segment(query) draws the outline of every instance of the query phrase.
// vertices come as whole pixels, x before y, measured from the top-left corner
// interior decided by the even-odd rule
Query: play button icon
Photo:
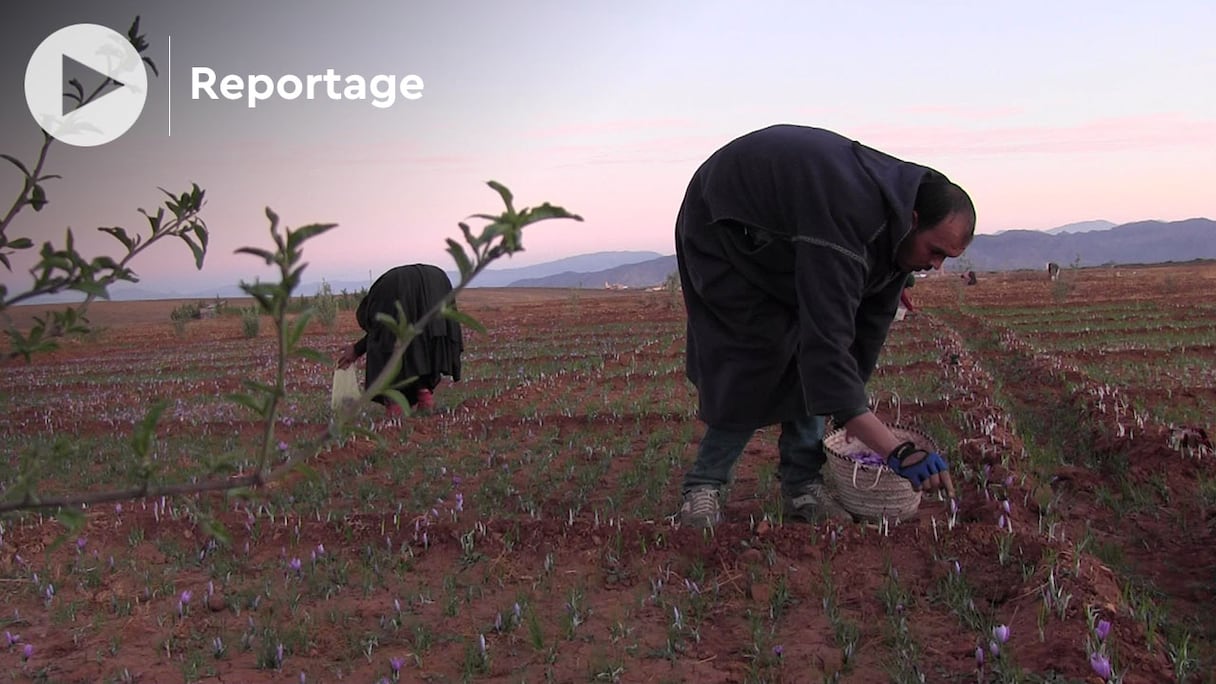
[[[42,41],[31,57],[26,69],[25,90],[27,105],[36,122],[50,135],[67,144],[86,147],[101,145],[116,139],[128,130],[140,116],[147,95],[147,75],[141,57],[125,36],[106,27],[93,24],[75,24],[58,30]],[[112,82],[92,101],[79,108],[74,100],[66,99],[63,93],[72,91],[64,80],[64,63],[76,62],[74,71],[88,71],[93,78],[82,80],[86,99],[107,76],[119,85],[116,89]]]

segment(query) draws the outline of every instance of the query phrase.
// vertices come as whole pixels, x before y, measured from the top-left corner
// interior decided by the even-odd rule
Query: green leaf
[[[288,238],[287,245],[289,249],[294,249],[304,242],[333,228],[338,224],[330,223],[328,224],[311,224],[292,231],[288,231]]]
[[[234,253],[239,254],[249,254],[261,258],[269,265],[273,265],[275,262],[275,256],[272,252],[262,249],[250,247],[237,248]]]
[[[120,227],[99,227],[98,230],[111,235],[117,239],[130,251],[134,248],[135,245],[133,240],[128,235],[124,228]]]
[[[296,347],[306,328],[313,314],[313,309],[307,309],[298,315],[288,330],[286,338],[287,348],[292,350]]]
[[[5,154],[0,154],[0,158],[8,161],[16,166],[26,177],[30,177],[31,174],[21,161],[11,155]]]
[[[385,389],[380,393],[384,396],[395,403],[401,408],[404,415],[409,416],[412,411],[406,398],[398,389]]]
[[[552,219],[570,219],[581,222],[584,220],[580,215],[574,214],[561,207],[552,205],[547,202],[538,207],[530,209],[525,213],[525,225],[531,223],[543,220]]]
[[[453,320],[478,332],[483,334],[487,332],[480,322],[471,316],[463,312],[453,308],[444,308],[443,315],[447,318]]]
[[[151,406],[143,418],[135,428],[132,440],[132,447],[136,455],[141,459],[148,458],[155,436],[155,428],[161,416],[166,409],[168,404],[164,401],[158,401]]]
[[[499,194],[505,205],[508,213],[512,214],[516,213],[513,207],[513,197],[511,192],[503,185],[495,181],[491,180],[486,183]]]
[[[189,235],[183,234],[179,236],[190,248],[194,256],[196,267],[199,271],[202,269],[205,256],[205,247],[196,243]]]
[[[449,246],[447,251],[451,254],[458,267],[461,274],[462,280],[467,278],[473,269],[472,265],[467,256],[462,246],[453,239],[449,238],[445,240]]]
[[[47,203],[47,199],[45,191],[40,185],[35,184],[31,192],[31,196],[28,202],[36,212],[41,210]]]
[[[28,249],[32,247],[33,243],[31,239],[26,237],[22,237],[9,241],[5,246],[14,250],[21,249]]]
[[[293,354],[298,357],[304,358],[308,360],[323,364],[331,364],[334,359],[315,349],[305,347],[301,347],[294,350]]]
[[[318,482],[322,480],[320,473],[305,462],[301,461],[293,465],[293,470],[300,473],[307,479],[314,482]]]
[[[242,393],[233,393],[226,396],[228,400],[243,406],[260,415],[264,412],[264,403],[248,394]]]
[[[61,508],[56,511],[55,516],[58,522],[64,526],[65,530],[64,534],[57,536],[55,540],[48,546],[47,552],[54,550],[60,546],[70,537],[78,536],[85,526],[87,522],[86,516],[79,508]]]
[[[200,527],[204,533],[215,539],[219,545],[227,547],[231,546],[231,536],[222,522],[210,516],[208,516],[200,520]]]

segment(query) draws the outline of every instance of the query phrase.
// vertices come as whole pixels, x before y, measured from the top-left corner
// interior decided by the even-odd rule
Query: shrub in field
[[[241,309],[241,319],[242,333],[246,339],[251,339],[257,337],[260,332],[261,319],[259,311],[255,306]]]
[[[329,283],[323,280],[317,294],[314,299],[314,307],[319,321],[328,329],[332,329],[336,322],[337,315],[339,308],[338,298],[335,296]]]

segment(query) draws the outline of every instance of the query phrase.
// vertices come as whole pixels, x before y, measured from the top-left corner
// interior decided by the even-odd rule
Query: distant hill
[[[1068,224],[1044,231],[1049,234],[1056,235],[1066,233],[1078,233],[1107,230],[1118,225],[1113,222],[1102,220],[1094,220],[1090,221],[1078,222]]]
[[[1118,225],[1108,229],[1052,234],[1048,232],[1016,230],[993,235],[977,235],[963,257],[952,262],[952,268],[969,268],[986,271],[1044,268],[1047,262],[1055,262],[1064,267],[1078,261],[1079,266],[1093,266],[1106,264],[1155,263],[1211,258],[1216,258],[1216,222],[1205,217],[1172,222],[1146,221]]]
[[[642,288],[663,284],[669,275],[677,270],[676,258],[673,254],[644,261],[591,272],[580,272],[568,271],[540,278],[520,279],[509,284],[514,287],[604,288],[605,286],[622,285],[631,288]]]
[[[660,253],[648,251],[605,251],[569,257],[527,267],[500,269],[488,269],[477,276],[470,287],[493,287],[516,286],[519,281],[533,279],[542,279],[546,277],[569,272],[597,272],[628,264],[642,262],[659,257]],[[454,284],[458,279],[458,273],[452,270],[449,275]]]

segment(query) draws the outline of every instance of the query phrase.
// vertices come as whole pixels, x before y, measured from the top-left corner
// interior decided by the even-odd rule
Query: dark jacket
[[[355,345],[356,355],[367,354],[366,377],[368,384],[385,368],[397,339],[391,330],[375,320],[378,312],[396,318],[398,302],[409,322],[417,322],[453,289],[447,275],[438,267],[427,264],[413,264],[390,269],[376,280],[360,302],[356,311],[356,321],[366,334]],[[461,376],[462,330],[459,323],[443,316],[435,316],[424,328],[420,329],[405,352],[395,381],[402,381],[417,375],[418,379],[405,394],[413,403],[418,387],[434,389],[443,373],[458,381]]]
[[[727,429],[750,429],[810,414],[852,417],[866,408],[865,384],[874,368],[896,309],[906,275],[895,266],[896,248],[911,231],[913,202],[926,167],[902,161],[826,130],[781,124],[741,136],[713,154],[693,175],[676,222],[677,255],[688,313],[687,375],[699,390],[701,418],[711,426]]]

